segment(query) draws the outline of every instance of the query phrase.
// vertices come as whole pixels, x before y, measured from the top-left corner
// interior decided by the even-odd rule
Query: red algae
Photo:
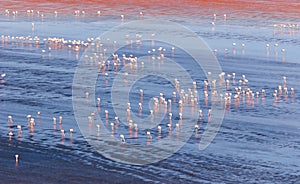
[[[76,9],[83,10],[88,14],[96,14],[96,11],[101,10],[101,14],[110,15],[118,15],[122,13],[129,15],[138,15],[141,10],[145,15],[192,16],[209,16],[216,12],[241,17],[256,17],[285,18],[285,17],[297,19],[300,15],[300,5],[299,1],[295,0],[290,1],[278,0],[273,1],[269,0],[254,1],[248,0],[188,0],[166,1],[150,0],[146,1],[140,0],[131,0],[127,1],[123,0],[113,0],[109,1],[99,0],[88,0],[84,1],[80,0],[52,0],[48,1],[35,0],[15,1],[0,1],[0,10],[3,11],[7,9],[9,10],[26,11],[27,9],[41,11],[39,12],[51,13],[55,11],[65,14],[72,14]]]

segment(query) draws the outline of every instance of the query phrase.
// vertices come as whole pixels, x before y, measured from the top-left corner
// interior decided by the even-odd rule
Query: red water
[[[300,16],[300,2],[297,0],[291,0],[287,1],[283,0],[210,0],[178,0],[174,1],[148,0],[90,0],[82,1],[84,0],[51,0],[47,1],[39,0],[25,0],[23,1],[15,0],[9,1],[0,1],[0,11],[4,12],[7,8],[12,11],[17,10],[20,12],[30,9],[42,12],[49,13],[56,11],[60,13],[69,14],[74,13],[74,10],[83,10],[88,14],[96,14],[96,11],[101,10],[101,13],[107,15],[118,15],[122,14],[137,15],[141,10],[146,15],[167,15],[171,16],[175,15],[182,16],[199,16],[212,15],[213,13],[217,13],[221,14],[225,13],[232,16],[241,17],[253,17],[262,18],[266,17],[271,18],[286,18],[298,19]]]

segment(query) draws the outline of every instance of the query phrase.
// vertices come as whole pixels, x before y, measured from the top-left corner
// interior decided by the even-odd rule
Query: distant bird
[[[152,132],[148,131],[146,133],[148,137],[148,139],[152,139],[151,133]]]
[[[199,130],[200,129],[199,125],[195,124],[197,125],[194,126],[195,130]]]
[[[6,76],[6,74],[4,73],[3,74],[2,72],[1,77],[3,80]]]
[[[126,142],[125,138],[123,134],[120,134],[120,139],[122,143],[126,143]]]
[[[156,127],[158,128],[158,132],[161,133],[161,128],[162,130],[161,126]]]
[[[14,134],[10,131],[8,134],[9,137],[12,137]]]
[[[61,133],[64,138],[65,136],[65,131],[64,130],[60,130]]]
[[[16,153],[15,158],[16,163],[18,163],[19,159],[19,155],[17,154]]]

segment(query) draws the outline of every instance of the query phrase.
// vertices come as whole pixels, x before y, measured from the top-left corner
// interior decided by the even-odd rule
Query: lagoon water
[[[251,1],[237,1],[230,4],[187,1],[181,7],[172,3],[168,8],[165,4],[155,6],[157,2],[125,4],[116,2],[93,5],[91,1],[83,6],[86,15],[75,16],[73,11],[79,8],[78,4],[65,1],[59,5],[57,18],[53,13],[57,6],[51,4],[39,3],[38,7],[45,17],[25,14],[36,2],[29,1],[26,5],[2,3],[2,12],[0,16],[0,32],[2,36],[0,48],[0,74],[5,73],[6,77],[0,83],[0,178],[2,183],[38,183],[42,182],[51,183],[119,183],[124,182],[139,183],[300,183],[300,127],[299,123],[300,109],[299,81],[300,75],[299,51],[300,33],[295,24],[299,24],[298,1],[286,5],[283,1],[258,1],[251,6]],[[73,77],[78,63],[84,56],[85,47],[75,51],[67,46],[47,45],[42,39],[50,37],[64,38],[68,40],[84,40],[97,37],[114,27],[122,24],[120,12],[125,15],[125,22],[150,18],[156,18],[173,21],[182,24],[194,32],[204,40],[212,50],[217,49],[216,56],[224,72],[228,74],[236,73],[236,83],[231,80],[231,87],[228,93],[235,93],[234,87],[242,86],[239,82],[244,74],[249,81],[247,85],[254,92],[266,89],[266,98],[254,97],[251,101],[242,96],[238,104],[232,95],[231,104],[219,106],[225,109],[225,116],[218,134],[206,150],[198,150],[198,144],[208,122],[207,112],[210,108],[211,100],[206,104],[203,91],[203,82],[206,78],[202,71],[195,70],[193,61],[184,61],[185,53],[175,49],[174,60],[185,67],[194,77],[198,84],[199,106],[203,111],[203,121],[197,122],[201,127],[198,134],[194,133],[181,149],[168,158],[152,164],[140,166],[119,163],[104,157],[88,144],[77,125],[72,106],[72,87]],[[159,96],[159,92],[163,92],[167,98],[172,98],[173,86],[162,78],[148,77],[141,80],[134,86],[130,95],[133,112],[138,114],[138,89],[142,87],[145,92],[144,101],[151,101],[151,97]],[[101,109],[97,112],[105,123],[105,110],[113,111],[109,92],[114,80],[113,70],[109,69],[107,79],[100,72],[96,84],[96,96],[101,96]],[[118,140],[120,132],[126,137],[128,144],[138,144],[146,146],[148,139],[144,131],[138,132],[138,138],[123,124],[113,135]],[[137,45],[133,44],[133,49],[128,46],[118,52],[120,58],[123,53],[138,55],[137,51],[143,52],[160,47],[159,42],[154,45],[144,43],[139,50]],[[279,95],[274,102],[273,91],[278,89],[278,85],[283,85],[282,76],[286,76],[289,95]],[[37,44],[32,41],[12,41],[11,36],[37,36],[41,39]],[[30,127],[26,117],[30,113],[35,119],[35,126]],[[109,113],[109,122],[100,127],[110,129],[109,123],[114,120],[114,114]],[[167,136],[166,119],[161,124],[163,128],[162,138]],[[165,45],[167,49],[165,56],[172,59],[171,46]],[[153,142],[158,141],[156,131],[152,130]],[[22,136],[18,136],[17,124],[22,126]],[[143,113],[147,114],[151,108],[145,105]],[[276,7],[289,7],[291,11],[281,10]],[[15,163],[15,154],[19,154],[19,163]],[[13,116],[13,123],[7,121],[9,115]],[[58,123],[59,116],[63,116],[62,125]],[[98,9],[102,10],[101,16],[95,15]],[[14,10],[19,10],[17,17],[12,15]],[[53,117],[57,117],[57,125],[53,125]],[[97,126],[91,128],[97,135]],[[11,10],[9,15],[5,14],[5,9]],[[294,95],[291,94],[290,87],[295,89]],[[7,135],[10,131],[14,134],[11,138]],[[280,24],[285,24],[286,28],[280,28]],[[61,134],[61,129],[65,130],[65,136]],[[69,133],[70,128],[74,129],[74,133]],[[141,10],[145,16],[138,15]],[[215,21],[213,13],[218,14]],[[289,29],[288,24],[295,25]],[[273,25],[277,25],[275,33]],[[178,118],[174,111],[174,119]],[[224,13],[227,17],[224,22]]]

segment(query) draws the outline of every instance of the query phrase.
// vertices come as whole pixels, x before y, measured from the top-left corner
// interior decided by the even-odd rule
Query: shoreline
[[[93,166],[83,163],[72,158],[70,160],[59,158],[59,156],[65,157],[64,152],[51,149],[46,149],[40,146],[19,141],[12,139],[12,145],[4,137],[0,137],[0,141],[1,155],[0,160],[2,167],[0,167],[0,174],[1,182],[8,183],[121,183],[125,182],[130,183],[143,183],[144,181],[135,177],[126,175],[126,177],[120,173],[102,170]],[[17,166],[16,164],[14,155],[19,153],[19,161]]]

